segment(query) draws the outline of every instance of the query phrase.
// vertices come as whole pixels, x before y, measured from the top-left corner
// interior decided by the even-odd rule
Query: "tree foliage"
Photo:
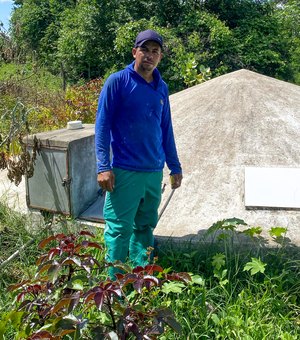
[[[56,74],[62,73],[69,82],[77,82],[80,78],[89,79],[103,77],[129,63],[132,59],[131,50],[136,34],[142,29],[152,28],[163,34],[165,41],[165,57],[161,64],[160,69],[172,92],[185,88],[219,75],[242,68],[250,69],[271,76],[300,84],[299,68],[300,42],[299,38],[300,12],[298,0],[279,1],[271,0],[208,0],[204,1],[188,0],[143,0],[137,3],[127,0],[65,0],[14,0],[15,7],[11,23],[12,38],[24,58],[34,54],[36,59]]]
[[[297,83],[295,84],[300,84],[300,4],[298,0],[290,0],[283,3],[279,2],[275,16],[278,21],[281,28],[281,39],[284,41],[286,54],[286,73],[291,81]]]

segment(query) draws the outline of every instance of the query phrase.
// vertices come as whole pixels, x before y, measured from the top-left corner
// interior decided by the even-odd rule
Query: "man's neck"
[[[144,78],[146,82],[151,83],[153,80],[153,71],[149,72],[137,68],[135,64],[134,68],[137,73],[143,78]]]

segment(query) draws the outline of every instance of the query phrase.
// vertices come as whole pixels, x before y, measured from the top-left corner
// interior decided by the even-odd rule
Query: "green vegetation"
[[[77,235],[78,230],[74,222],[61,218],[50,220],[44,225],[33,226],[32,218],[13,212],[2,202],[0,208],[0,340],[24,338],[44,327],[44,332],[54,333],[64,339],[95,339],[95,334],[111,331],[110,339],[116,334],[141,334],[160,339],[273,339],[291,340],[300,338],[300,263],[299,248],[291,245],[285,237],[286,228],[274,227],[269,233],[276,246],[269,247],[260,235],[261,227],[249,227],[242,220],[232,219],[215,223],[204,240],[197,243],[176,244],[170,241],[159,245],[154,268],[134,270],[120,265],[126,273],[112,286],[107,286],[104,253],[96,244],[84,243],[87,247],[77,248],[90,262],[85,266],[75,258],[67,260],[65,268],[61,265],[68,253],[49,252],[59,233],[64,233],[64,241],[73,233],[80,237],[92,235]],[[215,0],[201,1],[159,0],[134,2],[125,0],[60,1],[56,0],[14,0],[16,7],[12,19],[10,36],[0,31],[0,119],[0,169],[8,169],[12,180],[18,184],[23,174],[30,173],[33,161],[22,144],[22,139],[26,134],[65,126],[67,121],[80,119],[85,123],[94,123],[98,96],[105,77],[132,61],[131,48],[138,31],[152,27],[165,37],[165,55],[159,68],[172,93],[240,68],[245,68],[300,85],[300,8],[297,0],[279,1],[243,1]],[[41,315],[27,301],[36,301],[37,296],[28,294],[29,284],[39,284],[38,280],[49,280],[57,287],[41,297],[50,304]],[[112,299],[111,311],[106,309],[108,300],[95,298],[95,288],[120,297]],[[97,241],[103,247],[102,233],[94,229]],[[74,268],[86,275],[74,279]],[[49,237],[44,249],[38,248],[39,243]],[[5,262],[15,251],[19,251],[11,261]],[[16,296],[26,288],[26,292],[17,301]],[[15,286],[23,280],[30,280],[23,286]],[[115,323],[117,319],[122,328],[117,329]],[[67,298],[67,293],[78,294]],[[168,276],[172,271],[179,275]],[[7,290],[10,285],[14,287],[11,291]],[[46,250],[47,257],[41,257]],[[18,311],[22,303],[24,308]]]
[[[300,334],[300,264],[299,249],[290,245],[285,236],[286,228],[275,227],[270,230],[270,235],[277,246],[265,247],[266,241],[260,237],[261,228],[248,226],[244,221],[237,219],[220,220],[211,227],[202,242],[177,244],[170,241],[161,243],[155,251],[154,264],[145,268],[132,269],[126,265],[118,264],[124,271],[115,282],[110,282],[106,276],[107,268],[104,259],[103,239],[101,231],[93,228],[96,240],[91,233],[91,229],[84,231],[73,222],[61,218],[49,224],[44,233],[35,235],[35,241],[7,266],[3,268],[0,262],[0,290],[1,294],[0,315],[0,339],[27,339],[39,339],[54,333],[57,339],[89,339],[102,338],[106,333],[108,339],[119,338],[139,338],[143,335],[153,339],[299,339]],[[16,244],[15,249],[21,244],[17,239],[25,240],[28,235],[24,216],[8,211],[6,206],[1,204],[0,215],[1,235],[0,240],[8,249]],[[10,232],[18,232],[22,237],[8,238]],[[7,226],[9,232],[3,230],[3,225]],[[18,231],[14,229],[18,225]]]
[[[0,82],[5,82],[12,81],[21,83],[31,87],[35,86],[37,88],[41,91],[43,90],[47,92],[57,92],[61,90],[62,86],[61,79],[54,75],[44,68],[38,67],[31,63],[22,64],[10,63],[2,63],[0,70]]]
[[[1,312],[5,311],[8,307],[8,302],[6,289],[8,285],[17,281],[21,278],[30,276],[36,257],[39,253],[37,249],[38,241],[30,230],[32,229],[31,221],[29,217],[11,210],[2,197],[0,204],[0,264],[1,268],[0,283],[0,305]],[[24,250],[20,251],[19,255],[5,266],[3,266],[3,262],[5,261],[26,244],[28,245]],[[41,233],[39,229],[39,237],[43,237],[47,235],[46,231]]]
[[[173,297],[170,301],[177,319],[185,330],[184,338],[197,339],[298,339],[300,334],[299,321],[300,266],[299,248],[285,246],[270,248],[262,246],[263,239],[254,238],[252,243],[245,247],[245,240],[232,246],[232,237],[238,236],[233,232],[226,231],[226,240],[221,236],[218,241],[207,243],[185,246],[180,251],[177,244],[169,244],[166,250],[161,250],[161,266],[166,267],[171,266],[179,271],[183,270],[192,271],[198,275],[200,287],[184,288],[178,291],[177,298]],[[176,339],[176,336],[168,336],[163,339]]]
[[[70,1],[49,0],[45,1],[35,0],[14,0],[15,6],[12,18],[9,38],[4,32],[0,38],[0,48],[3,62],[17,61],[22,62],[34,59],[34,63],[42,65],[54,74],[62,77],[64,84],[77,82],[81,79],[103,78],[113,70],[119,69],[131,61],[131,49],[137,32],[147,28],[152,28],[163,34],[165,41],[165,57],[160,67],[161,72],[169,85],[171,93],[204,81],[202,74],[205,69],[213,77],[243,68],[288,81],[299,83],[300,64],[299,59],[299,21],[300,12],[297,0],[280,1],[272,0],[262,0],[258,1],[248,0],[240,1],[236,0],[200,1],[159,0],[141,1],[137,4],[128,0],[94,0]]]

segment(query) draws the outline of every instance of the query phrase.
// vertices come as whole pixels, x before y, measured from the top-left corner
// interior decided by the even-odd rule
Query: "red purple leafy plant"
[[[37,259],[37,268],[35,277],[9,287],[9,290],[16,293],[17,308],[16,313],[22,312],[22,322],[18,330],[18,337],[32,340],[43,339],[74,339],[116,338],[125,340],[134,335],[137,339],[154,339],[165,331],[165,325],[170,327],[180,333],[180,327],[170,309],[159,305],[159,297],[163,283],[170,281],[180,281],[187,283],[191,277],[186,273],[169,273],[157,264],[150,264],[144,267],[131,268],[126,264],[118,263],[114,264],[108,263],[104,260],[97,260],[93,254],[94,250],[104,250],[99,243],[90,240],[95,238],[94,234],[88,231],[82,231],[77,234],[66,235],[62,234],[53,235],[40,242],[39,246],[42,250],[47,248],[46,252]],[[123,270],[123,274],[117,274],[114,282],[106,277],[106,268],[113,265]]]

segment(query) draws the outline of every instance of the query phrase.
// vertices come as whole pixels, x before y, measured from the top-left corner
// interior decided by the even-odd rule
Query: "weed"
[[[286,242],[280,238],[286,232],[286,228],[272,228],[269,233],[281,243],[276,247],[270,248],[265,246],[265,241],[260,238],[260,227],[249,227],[244,221],[237,219],[230,219],[216,222],[210,230],[208,235],[214,234],[212,238],[208,238],[201,243],[189,243],[178,245],[170,242],[160,245],[159,258],[165,267],[170,267],[179,271],[188,266],[184,254],[188,253],[192,255],[192,260],[188,272],[193,272],[200,280],[200,285],[192,283],[185,289],[177,292],[177,300],[170,297],[168,302],[173,308],[175,314],[182,327],[182,338],[193,339],[298,339],[300,335],[299,325],[300,321],[300,264],[299,249],[288,246]],[[241,248],[237,239],[241,236],[250,246]],[[167,334],[161,339],[177,339],[176,335]],[[240,221],[247,232],[237,231]],[[244,239],[246,233],[248,240]]]
[[[77,255],[74,260],[69,256],[69,263],[61,267],[61,274],[68,277],[68,265],[75,269],[71,284],[62,285],[52,297],[51,304],[53,313],[46,321],[44,332],[53,332],[56,326],[52,323],[54,317],[63,316],[64,330],[81,328],[80,338],[85,339],[94,339],[105,330],[112,338],[116,333],[114,323],[118,325],[123,314],[122,332],[132,332],[133,337],[138,337],[134,330],[139,329],[140,334],[145,333],[152,339],[271,339],[298,339],[300,335],[299,327],[300,319],[300,260],[298,248],[288,246],[281,238],[279,247],[267,248],[260,240],[260,234],[252,230],[248,236],[251,246],[241,248],[238,243],[230,240],[246,234],[237,231],[238,224],[230,230],[235,220],[231,219],[224,224],[229,230],[223,230],[224,221],[217,222],[221,229],[215,229],[216,234],[229,233],[229,236],[204,240],[200,243],[189,242],[179,245],[171,241],[160,244],[156,266],[156,274],[141,268],[134,271],[126,265],[118,264],[126,272],[114,283],[106,280],[106,268],[102,272],[94,268],[89,275],[85,269],[76,270]],[[49,276],[52,285],[53,278],[59,281],[59,268],[66,258],[58,258],[54,256],[58,250],[51,244],[53,235],[47,245],[53,246],[46,252],[47,256],[39,266],[40,275],[35,277],[36,267],[33,262],[19,275],[26,280],[42,279],[43,275]],[[13,321],[8,321],[9,306],[13,303],[13,295],[5,293],[3,297],[2,321],[6,323],[5,336],[18,339],[16,329],[23,328],[21,321],[28,309],[9,314]],[[104,263],[104,253],[99,247],[88,247],[90,257]],[[11,263],[10,271],[22,269],[27,260],[27,256]],[[66,232],[72,232],[73,221],[56,220]],[[115,322],[112,320],[107,303],[107,296],[112,297]],[[284,237],[285,229],[270,229],[275,238]],[[154,317],[159,321],[155,327],[161,334],[151,334]],[[69,297],[61,302],[63,289],[71,289]],[[190,281],[181,274],[167,277],[172,272],[178,273],[189,272]],[[20,295],[23,291],[24,301],[28,300],[25,283],[20,289]],[[16,275],[2,285],[3,289],[10,283],[18,281]],[[93,280],[86,279],[97,273],[98,282],[93,287]],[[40,251],[33,256],[28,256],[28,260],[42,256]],[[76,295],[84,288],[85,294],[77,300]],[[101,232],[97,237],[97,241],[103,242],[103,236]],[[73,302],[75,306],[71,314],[65,314],[68,309],[73,307]],[[172,330],[172,325],[177,331],[181,330],[180,335]],[[251,230],[248,225],[243,225],[245,230]],[[170,328],[165,326],[162,333],[161,326],[169,324]],[[69,339],[75,336],[74,332],[68,335]],[[122,297],[118,297],[120,287]],[[7,223],[15,224],[13,219]],[[54,258],[49,262],[49,256]],[[33,253],[33,244],[30,248]]]

